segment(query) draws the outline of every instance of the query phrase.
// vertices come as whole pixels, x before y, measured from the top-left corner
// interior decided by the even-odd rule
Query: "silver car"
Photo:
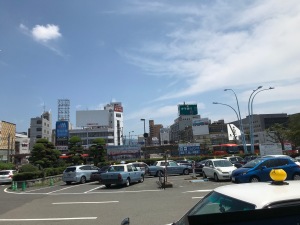
[[[68,185],[74,182],[83,184],[84,183],[91,180],[91,174],[94,172],[98,172],[99,168],[95,166],[89,165],[78,165],[76,166],[72,166],[68,167],[64,170],[62,180],[68,184]]]

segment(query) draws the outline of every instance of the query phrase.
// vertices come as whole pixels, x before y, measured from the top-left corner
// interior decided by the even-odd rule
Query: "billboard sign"
[[[123,112],[123,107],[120,105],[114,105],[114,111],[117,112]]]
[[[76,111],[76,126],[79,127],[84,127],[103,126],[110,126],[109,119],[109,111],[107,110],[86,110],[82,111]]]
[[[189,143],[185,144],[179,144],[178,147],[179,155],[200,155],[200,143]]]
[[[61,139],[67,139],[69,135],[68,121],[57,121],[56,124],[56,138]]]
[[[209,126],[208,128],[209,123],[209,119],[207,118],[203,118],[201,119],[193,119],[192,124],[192,128],[194,136],[195,135],[208,135],[209,133]]]
[[[188,105],[187,105],[183,104],[185,105],[179,105],[178,107],[179,115],[198,115],[198,111],[197,106],[196,104]]]
[[[282,155],[283,153],[282,148],[280,143],[273,143],[267,144],[267,143],[265,144],[259,144],[260,154],[261,156],[270,155]]]

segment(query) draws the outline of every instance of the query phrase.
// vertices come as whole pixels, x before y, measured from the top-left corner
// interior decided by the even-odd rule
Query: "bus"
[[[240,154],[239,149],[237,144],[221,144],[217,145],[213,145],[212,147],[213,151],[213,155],[221,155],[236,154]]]
[[[246,144],[246,149],[248,150],[244,151],[244,148],[243,144],[239,144],[238,147],[240,153],[243,154],[251,154],[251,144]],[[259,155],[260,153],[259,144],[254,144],[254,153],[252,154],[255,154]]]

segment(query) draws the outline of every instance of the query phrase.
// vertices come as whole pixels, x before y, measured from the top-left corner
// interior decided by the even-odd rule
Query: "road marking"
[[[60,191],[68,189],[75,187],[76,186],[71,186],[69,187],[68,187],[57,190],[50,192],[49,192],[45,194],[50,194]]]
[[[72,218],[47,218],[31,219],[0,219],[0,221],[55,221],[72,220],[94,220],[98,218],[96,217],[76,217]]]
[[[204,197],[192,197],[192,199],[202,199]]]
[[[107,201],[103,202],[65,202],[51,203],[55,205],[71,204],[100,204],[113,203],[117,203],[120,201]]]
[[[88,193],[94,190],[105,187],[105,185],[101,185],[97,187],[83,193]]]
[[[149,192],[159,192],[163,190],[141,190],[139,191],[113,191],[109,192],[107,191],[103,192],[105,191],[101,192],[91,192],[94,193],[103,194],[110,193],[108,194],[113,193],[111,194],[120,193],[134,193]]]
[[[201,190],[187,191],[182,193],[188,193],[201,192],[209,192],[213,190],[211,189],[209,190]]]

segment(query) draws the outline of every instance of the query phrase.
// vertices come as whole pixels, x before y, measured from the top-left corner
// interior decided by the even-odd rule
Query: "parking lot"
[[[5,199],[6,203],[2,202],[0,210],[0,223],[7,224],[28,224],[29,220],[31,224],[84,224],[90,225],[94,224],[111,225],[120,224],[125,217],[130,217],[132,225],[163,225],[171,223],[179,218],[200,199],[210,191],[215,188],[222,185],[231,184],[231,182],[226,181],[222,182],[206,181],[199,177],[197,180],[192,180],[190,175],[185,176],[169,176],[167,180],[173,184],[173,188],[160,189],[157,183],[158,178],[154,177],[147,177],[143,183],[132,184],[130,187],[115,187],[107,188],[97,182],[82,184],[65,185],[64,183],[60,183],[53,186],[37,188],[29,188],[24,191],[11,191],[8,185],[2,186],[1,199]]]

